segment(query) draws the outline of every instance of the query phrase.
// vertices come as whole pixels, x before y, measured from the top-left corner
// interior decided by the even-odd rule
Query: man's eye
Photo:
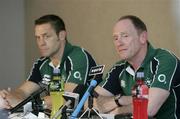
[[[50,36],[49,35],[45,35],[44,38],[44,39],[48,39]]]
[[[35,35],[35,39],[38,40],[41,38],[37,36],[36,37]]]
[[[117,37],[112,38],[116,41],[117,39],[118,41],[118,37]]]
[[[129,36],[125,34],[120,37],[124,37],[124,38]]]

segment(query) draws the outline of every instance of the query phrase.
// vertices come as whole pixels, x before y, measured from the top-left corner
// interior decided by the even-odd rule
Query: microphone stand
[[[42,105],[42,101],[40,97],[40,94],[36,96],[32,99],[31,103],[32,101],[32,109],[33,109],[32,113],[36,115],[37,117],[39,112],[43,112],[44,110]]]
[[[14,107],[10,109],[10,112],[11,114],[15,112],[20,108],[30,101],[34,99],[36,96],[40,94],[44,91],[45,91],[45,88],[41,88],[43,89],[39,90],[36,92],[32,94],[24,100],[18,104]]]
[[[96,116],[100,118],[100,119],[104,119],[103,118],[95,108],[93,108],[93,97],[92,93],[94,90],[93,91],[92,89],[91,94],[88,99],[88,107],[80,117],[80,118],[85,119],[83,118],[91,119],[92,116]]]
[[[67,108],[63,108],[65,109],[62,109],[61,119],[67,119],[68,118],[66,113],[68,112],[66,112]]]
[[[93,67],[92,67],[89,72],[89,76],[94,76],[93,80],[90,81],[90,84],[88,88],[84,94],[82,98],[72,114],[70,119],[76,119],[80,111],[84,104],[88,97],[88,99],[89,103],[92,103],[88,105],[88,107],[84,113],[80,116],[80,118],[83,117],[88,111],[88,118],[90,117],[92,113],[90,112],[95,112],[95,114],[99,117],[101,118],[99,119],[103,119],[93,107],[93,100],[92,93],[94,90],[94,89],[97,85],[98,84],[102,81],[102,77],[104,69],[104,66],[106,65],[101,65]]]

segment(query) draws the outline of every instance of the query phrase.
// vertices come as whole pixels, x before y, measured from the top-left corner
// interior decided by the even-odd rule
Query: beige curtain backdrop
[[[112,38],[112,28],[114,24],[120,16],[129,14],[136,15],[142,19],[146,24],[148,29],[149,35],[149,41],[156,47],[162,47],[170,50],[180,57],[180,50],[178,49],[180,46],[177,41],[177,35],[178,33],[176,28],[177,24],[176,24],[172,14],[172,5],[171,0],[27,0],[25,5],[26,15],[26,65],[26,73],[28,74],[32,66],[34,60],[39,57],[38,50],[36,46],[34,35],[34,30],[33,28],[34,20],[42,15],[49,14],[56,14],[63,18],[65,22],[67,28],[68,34],[68,40],[73,43],[81,46],[88,50],[92,54],[96,60],[98,64],[106,64],[105,71],[106,73],[112,64],[119,60],[113,45]]]

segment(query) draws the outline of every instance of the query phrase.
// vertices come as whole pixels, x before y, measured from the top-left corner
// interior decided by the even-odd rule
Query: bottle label
[[[132,92],[132,93],[134,97],[140,98],[144,98],[148,99],[148,87],[145,85],[140,85],[142,86],[138,86],[135,91],[134,89]]]
[[[144,98],[148,99],[148,92],[149,94],[148,90],[149,90],[147,86],[148,85],[143,84],[145,85],[140,85],[136,87],[136,88],[132,90],[132,96],[135,97],[140,98]]]
[[[141,88],[141,97],[144,98],[148,99],[148,89],[147,85],[142,85]]]
[[[57,91],[61,91],[61,85],[60,80],[52,80],[50,83],[50,91],[52,92]]]

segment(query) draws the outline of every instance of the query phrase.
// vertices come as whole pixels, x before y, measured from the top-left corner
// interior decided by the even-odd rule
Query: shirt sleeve
[[[90,69],[92,65],[89,58],[92,58],[88,56],[90,54],[87,54],[82,48],[81,50],[79,49],[77,50],[72,52],[70,56],[68,56],[68,58],[71,68],[68,74],[68,76],[66,82],[70,82],[78,84],[86,84],[89,79],[90,81],[90,78],[88,74]]]
[[[161,54],[159,53],[155,58],[155,59],[157,62],[157,67],[155,73],[155,75],[153,81],[151,85],[151,87],[156,87],[161,88],[166,90],[170,90],[172,86],[171,83],[172,85],[173,78],[174,78],[177,67],[177,59],[172,55],[170,53],[162,52]]]
[[[26,79],[29,81],[31,81],[35,83],[39,84],[39,83],[41,80],[42,79],[39,68],[42,63],[41,59],[39,59],[35,61],[32,68],[30,73],[29,74],[28,78]]]
[[[122,89],[120,83],[119,76],[122,71],[122,67],[120,66],[114,65],[116,66],[114,66],[109,70],[104,79],[103,82],[100,83],[100,87],[101,86],[110,92],[115,95],[124,93],[122,91]]]

